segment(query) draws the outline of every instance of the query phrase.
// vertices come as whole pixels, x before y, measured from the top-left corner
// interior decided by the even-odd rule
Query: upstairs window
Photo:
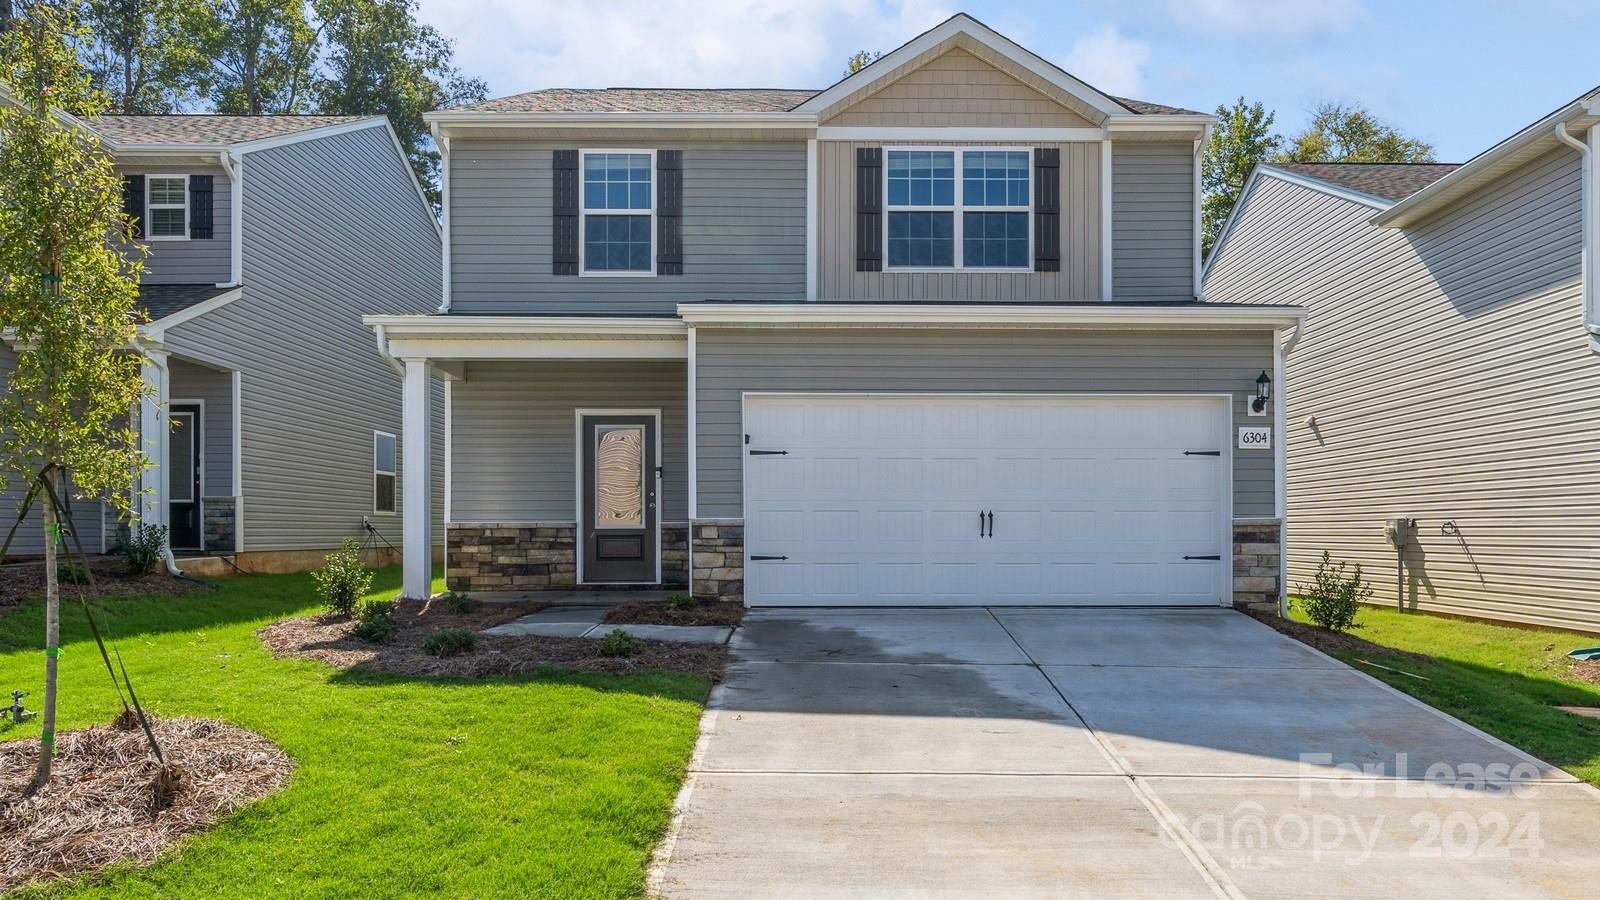
[[[394,514],[397,510],[397,440],[395,435],[381,432],[374,432],[374,512],[378,514]]]
[[[153,175],[146,178],[146,216],[149,222],[145,228],[145,236],[152,240],[164,240],[185,239],[189,237],[188,182],[187,175]]]
[[[887,149],[886,154],[886,260],[888,269],[973,269],[1011,271],[1031,271],[1031,151],[1002,149]]]
[[[654,234],[655,200],[653,183],[654,155],[652,151],[596,151],[582,152],[581,245],[581,272],[586,275],[653,275],[655,270]]]

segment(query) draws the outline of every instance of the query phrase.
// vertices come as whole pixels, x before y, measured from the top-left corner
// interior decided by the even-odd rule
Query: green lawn
[[[258,731],[285,749],[297,766],[288,789],[244,810],[141,871],[125,868],[91,884],[57,885],[44,893],[116,897],[405,896],[427,894],[458,896],[624,897],[641,895],[649,854],[664,829],[690,754],[707,685],[698,678],[668,674],[621,677],[561,674],[488,681],[433,681],[343,672],[310,661],[273,659],[251,632],[269,621],[315,610],[310,576],[255,576],[223,582],[222,590],[169,598],[105,601],[102,605],[143,702],[158,715],[215,717]],[[114,694],[76,605],[63,605],[61,729],[109,721],[118,709]],[[31,603],[0,619],[0,689],[30,689],[35,706],[42,691],[42,605]],[[380,571],[375,592],[396,593],[399,570]],[[36,723],[0,731],[0,739],[37,737]]]
[[[1377,646],[1369,653],[1333,653],[1356,668],[1566,770],[1593,784],[1600,785],[1600,721],[1562,712],[1557,706],[1600,706],[1600,686],[1568,678],[1571,662],[1564,655],[1575,648],[1600,646],[1600,636],[1552,629],[1514,627],[1364,606],[1357,621],[1365,626],[1352,634]],[[1429,678],[1425,681],[1353,662],[1357,657]],[[1433,662],[1421,662],[1383,654],[1384,647],[1427,655]],[[1295,618],[1305,621],[1297,609]]]

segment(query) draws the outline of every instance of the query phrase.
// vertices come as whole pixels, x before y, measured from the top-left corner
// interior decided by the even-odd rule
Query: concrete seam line
[[[670,859],[686,818],[700,764],[707,749],[710,737],[714,731],[724,689],[722,683],[712,687],[708,695],[705,709],[699,723],[699,732],[686,768],[685,781],[674,802],[668,828],[661,841],[653,851],[646,881],[646,895],[653,897],[661,895],[666,866]]]
[[[1238,900],[1245,900],[1245,896],[1232,882],[1210,854],[1155,794],[1134,775],[1129,764],[1103,737],[1082,712],[1075,707],[1065,693],[1049,676],[992,609],[985,608],[989,615],[1031,663],[1061,700],[1083,724],[1090,739],[1113,767],[1123,775],[1134,795],[1152,816],[1162,830],[1168,834],[1199,875],[1218,896]]]

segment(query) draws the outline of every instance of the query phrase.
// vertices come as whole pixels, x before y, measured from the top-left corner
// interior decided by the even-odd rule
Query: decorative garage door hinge
[[[1185,560],[1205,560],[1220,561],[1220,555],[1186,555],[1182,558]]]
[[[789,558],[785,555],[778,556],[772,555],[751,555],[750,557],[751,561],[785,561]]]

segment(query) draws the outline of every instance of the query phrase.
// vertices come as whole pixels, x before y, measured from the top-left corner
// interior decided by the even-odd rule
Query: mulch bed
[[[1600,685],[1600,660],[1573,661],[1568,674],[1574,678],[1585,682]]]
[[[81,596],[100,598],[135,596],[172,596],[203,589],[203,585],[178,580],[162,569],[140,576],[129,575],[126,563],[119,558],[90,556],[89,566],[95,582],[90,586],[60,581],[63,600],[75,600]],[[44,597],[46,569],[42,561],[7,565],[0,569],[0,609]]]
[[[1382,646],[1365,640],[1350,632],[1334,632],[1268,613],[1245,610],[1246,614],[1284,634],[1322,651],[1331,653],[1339,652],[1357,655],[1362,658],[1382,657],[1430,665],[1435,661],[1427,655]]]
[[[277,746],[256,733],[211,719],[153,720],[152,725],[167,760],[180,772],[176,787],[163,806],[156,806],[154,785],[157,768],[140,729],[102,726],[59,734],[51,781],[33,797],[22,797],[37,765],[39,746],[37,739],[0,742],[0,893],[33,882],[80,876],[121,862],[149,863],[180,838],[207,828],[223,816],[288,784],[292,762]]]
[[[599,638],[478,635],[475,649],[455,656],[435,657],[423,651],[423,643],[431,633],[446,628],[468,628],[477,631],[518,618],[543,607],[537,603],[480,604],[468,613],[456,613],[436,604],[401,602],[392,617],[398,628],[389,641],[376,645],[353,636],[354,621],[349,617],[330,614],[279,621],[256,632],[275,656],[313,659],[341,669],[359,669],[409,676],[461,678],[486,678],[523,675],[553,668],[582,672],[621,674],[649,671],[683,672],[719,681],[728,655],[726,646],[659,641],[640,641],[628,657],[601,656]]]
[[[696,626],[737,626],[741,623],[745,610],[743,603],[724,601],[703,601],[690,608],[680,609],[673,608],[666,601],[645,601],[631,600],[619,603],[608,610],[601,621],[610,624],[646,624]]]

